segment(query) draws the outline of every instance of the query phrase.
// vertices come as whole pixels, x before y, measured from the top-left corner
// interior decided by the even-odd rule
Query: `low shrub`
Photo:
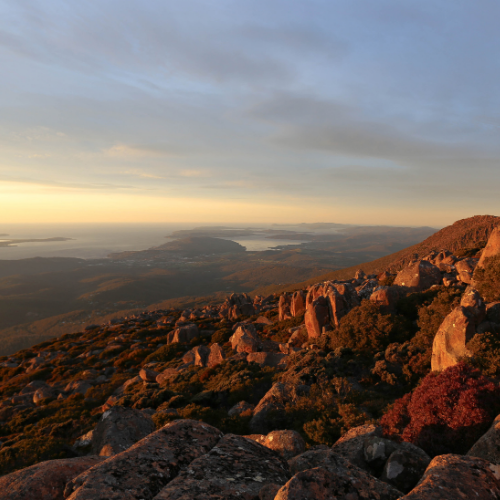
[[[432,456],[449,453],[465,454],[471,447],[486,431],[500,410],[500,387],[485,376],[478,370],[464,363],[460,363],[438,374],[432,373],[426,376],[419,387],[395,402],[392,408],[381,418],[381,424],[387,437],[410,442],[420,447]]]

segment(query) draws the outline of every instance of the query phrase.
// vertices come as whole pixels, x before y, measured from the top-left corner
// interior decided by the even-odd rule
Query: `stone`
[[[269,484],[283,485],[290,478],[286,461],[265,447],[241,436],[226,434],[207,454],[195,460],[160,492],[154,499],[159,500],[228,499],[255,500],[264,485]]]
[[[228,412],[228,416],[233,416],[245,414],[252,414],[253,411],[255,407],[255,405],[250,404],[245,401],[241,401],[232,407]]]
[[[197,366],[206,367],[208,362],[209,357],[211,352],[210,348],[204,345],[195,346],[192,350],[195,356],[194,361],[195,366]]]
[[[259,500],[274,500],[276,495],[278,492],[281,486],[271,483],[262,487],[262,488],[259,493]]]
[[[373,292],[370,297],[370,301],[374,302],[375,304],[379,305],[384,313],[394,313],[396,310],[396,305],[400,297],[399,288],[394,286],[378,286]]]
[[[108,457],[124,451],[143,438],[152,433],[155,429],[152,419],[144,415],[141,411],[130,408],[119,406],[114,406],[102,414],[103,415],[94,429],[92,437],[92,452],[96,455]]]
[[[161,385],[166,383],[173,378],[178,375],[178,371],[174,368],[166,368],[165,370],[156,377],[156,383],[160,384]]]
[[[52,398],[56,398],[58,395],[57,391],[49,387],[42,387],[38,389],[33,393],[33,403],[37,404],[45,399]]]
[[[462,306],[457,306],[445,319],[441,325],[434,339],[432,350],[431,367],[433,371],[441,371],[458,363],[460,359],[465,356],[470,356],[470,352],[466,349],[466,345],[472,338],[476,332],[474,319],[467,309]]]
[[[226,357],[223,348],[217,343],[215,343],[210,346],[210,352],[208,358],[207,365],[209,368],[213,368],[224,361]]]
[[[336,441],[332,447],[332,451],[336,454],[342,456],[354,465],[365,470],[370,471],[370,468],[365,459],[364,452],[364,443],[367,438],[372,437],[382,437],[382,429],[374,425],[366,424],[368,425],[359,426],[351,429],[338,440]]]
[[[238,353],[247,353],[258,352],[261,347],[261,342],[254,325],[250,324],[244,324],[239,326],[229,340],[231,343],[232,349]]]
[[[377,476],[380,474],[385,464],[389,457],[398,447],[397,443],[381,437],[376,436],[372,436],[365,439],[363,445],[364,459],[371,469],[375,471]]]
[[[280,296],[278,307],[279,319],[279,321],[282,321],[291,317],[291,313],[290,308],[291,299],[290,295],[285,293]]]
[[[338,292],[336,288],[331,287],[328,292],[326,297],[328,301],[329,313],[330,318],[337,327],[340,325],[340,321],[349,311],[349,307],[343,295]]]
[[[144,381],[147,382],[156,382],[156,378],[158,377],[159,373],[153,370],[145,368],[142,368],[139,373],[140,378]]]
[[[434,285],[439,285],[441,282],[441,273],[439,269],[428,261],[422,260],[412,263],[398,273],[394,281],[394,285],[404,286],[414,291],[423,291],[428,289]]]
[[[330,322],[328,303],[325,297],[321,296],[307,305],[305,316],[305,323],[309,339],[312,339],[320,337],[322,333],[322,328]]]
[[[260,401],[254,410],[253,416],[250,422],[250,428],[252,432],[257,433],[266,434],[270,431],[269,427],[271,423],[267,418],[270,411],[280,411],[284,410],[285,404],[295,402],[298,397],[306,394],[309,389],[307,386],[300,386],[289,383],[276,382]]]
[[[452,500],[463,499],[486,500],[500,500],[500,481],[497,467],[482,459],[466,456],[448,454],[435,457],[430,463],[418,485],[400,500]]]
[[[477,260],[473,259],[464,259],[455,263],[455,267],[457,274],[458,279],[464,283],[471,284],[473,280],[473,276],[475,268],[477,265]]]
[[[306,296],[302,290],[299,290],[294,292],[291,299],[290,310],[292,317],[296,317],[304,313],[306,309]]]
[[[465,291],[461,299],[460,305],[465,308],[471,315],[476,325],[482,322],[486,317],[486,306],[484,301],[478,291],[473,288],[474,287],[469,286]]]
[[[363,470],[355,466],[342,457],[336,455],[331,451],[324,453],[324,460],[314,468],[297,472],[278,492],[274,500],[359,500],[363,499],[390,500],[395,500],[401,497],[402,493],[393,487],[373,477]]]
[[[478,263],[478,267],[483,267],[485,259],[496,256],[500,253],[500,226],[496,226],[498,227],[494,228],[490,235],[487,243],[481,254],[481,256]]]
[[[495,419],[488,431],[474,444],[467,454],[469,456],[480,458],[488,461],[494,464],[500,465],[500,415],[495,418]]]
[[[268,352],[254,352],[248,354],[247,358],[247,362],[254,362],[262,366],[276,367],[288,356],[282,353]]]
[[[305,442],[298,432],[291,430],[277,430],[269,433],[262,444],[267,447],[275,451],[286,460],[290,459],[304,452],[305,450]]]
[[[173,479],[196,459],[208,453],[222,437],[222,432],[207,424],[191,420],[177,420],[168,424],[140,441],[127,450],[112,457],[81,474],[67,484],[64,497],[70,500],[151,500]]]
[[[388,458],[384,466],[380,479],[385,482],[392,485],[396,488],[404,493],[408,493],[415,487],[422,477],[431,460],[429,456],[422,450],[414,446],[417,451],[409,447],[398,447]],[[409,443],[402,443],[408,445]]]
[[[171,332],[167,336],[167,344],[174,343],[191,343],[189,342],[200,335],[199,329],[196,324],[187,324],[177,328]]]
[[[63,494],[67,483],[81,473],[103,461],[101,457],[90,456],[88,457],[82,457],[45,461],[1,477],[0,480],[0,500],[64,500]]]

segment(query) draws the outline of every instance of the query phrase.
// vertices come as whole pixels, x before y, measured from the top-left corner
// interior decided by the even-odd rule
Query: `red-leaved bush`
[[[500,410],[500,387],[475,369],[463,362],[436,374],[432,373],[426,376],[419,387],[395,402],[391,410],[383,416],[381,422],[385,436],[393,439],[410,442],[420,447],[432,456],[449,453],[465,454],[483,433],[484,434]]]

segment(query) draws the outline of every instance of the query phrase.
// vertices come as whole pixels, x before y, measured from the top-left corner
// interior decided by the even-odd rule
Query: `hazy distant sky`
[[[500,215],[500,3],[496,0],[203,0],[0,0],[0,222],[116,221],[185,222],[291,222],[324,221],[377,224],[444,225],[460,218],[487,213]]]

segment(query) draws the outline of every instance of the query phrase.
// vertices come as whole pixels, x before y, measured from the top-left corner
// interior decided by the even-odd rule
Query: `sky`
[[[298,0],[84,0],[0,0],[0,223],[137,222],[289,223],[306,222],[442,226],[477,214],[500,214],[500,61],[499,2],[491,0]]]

